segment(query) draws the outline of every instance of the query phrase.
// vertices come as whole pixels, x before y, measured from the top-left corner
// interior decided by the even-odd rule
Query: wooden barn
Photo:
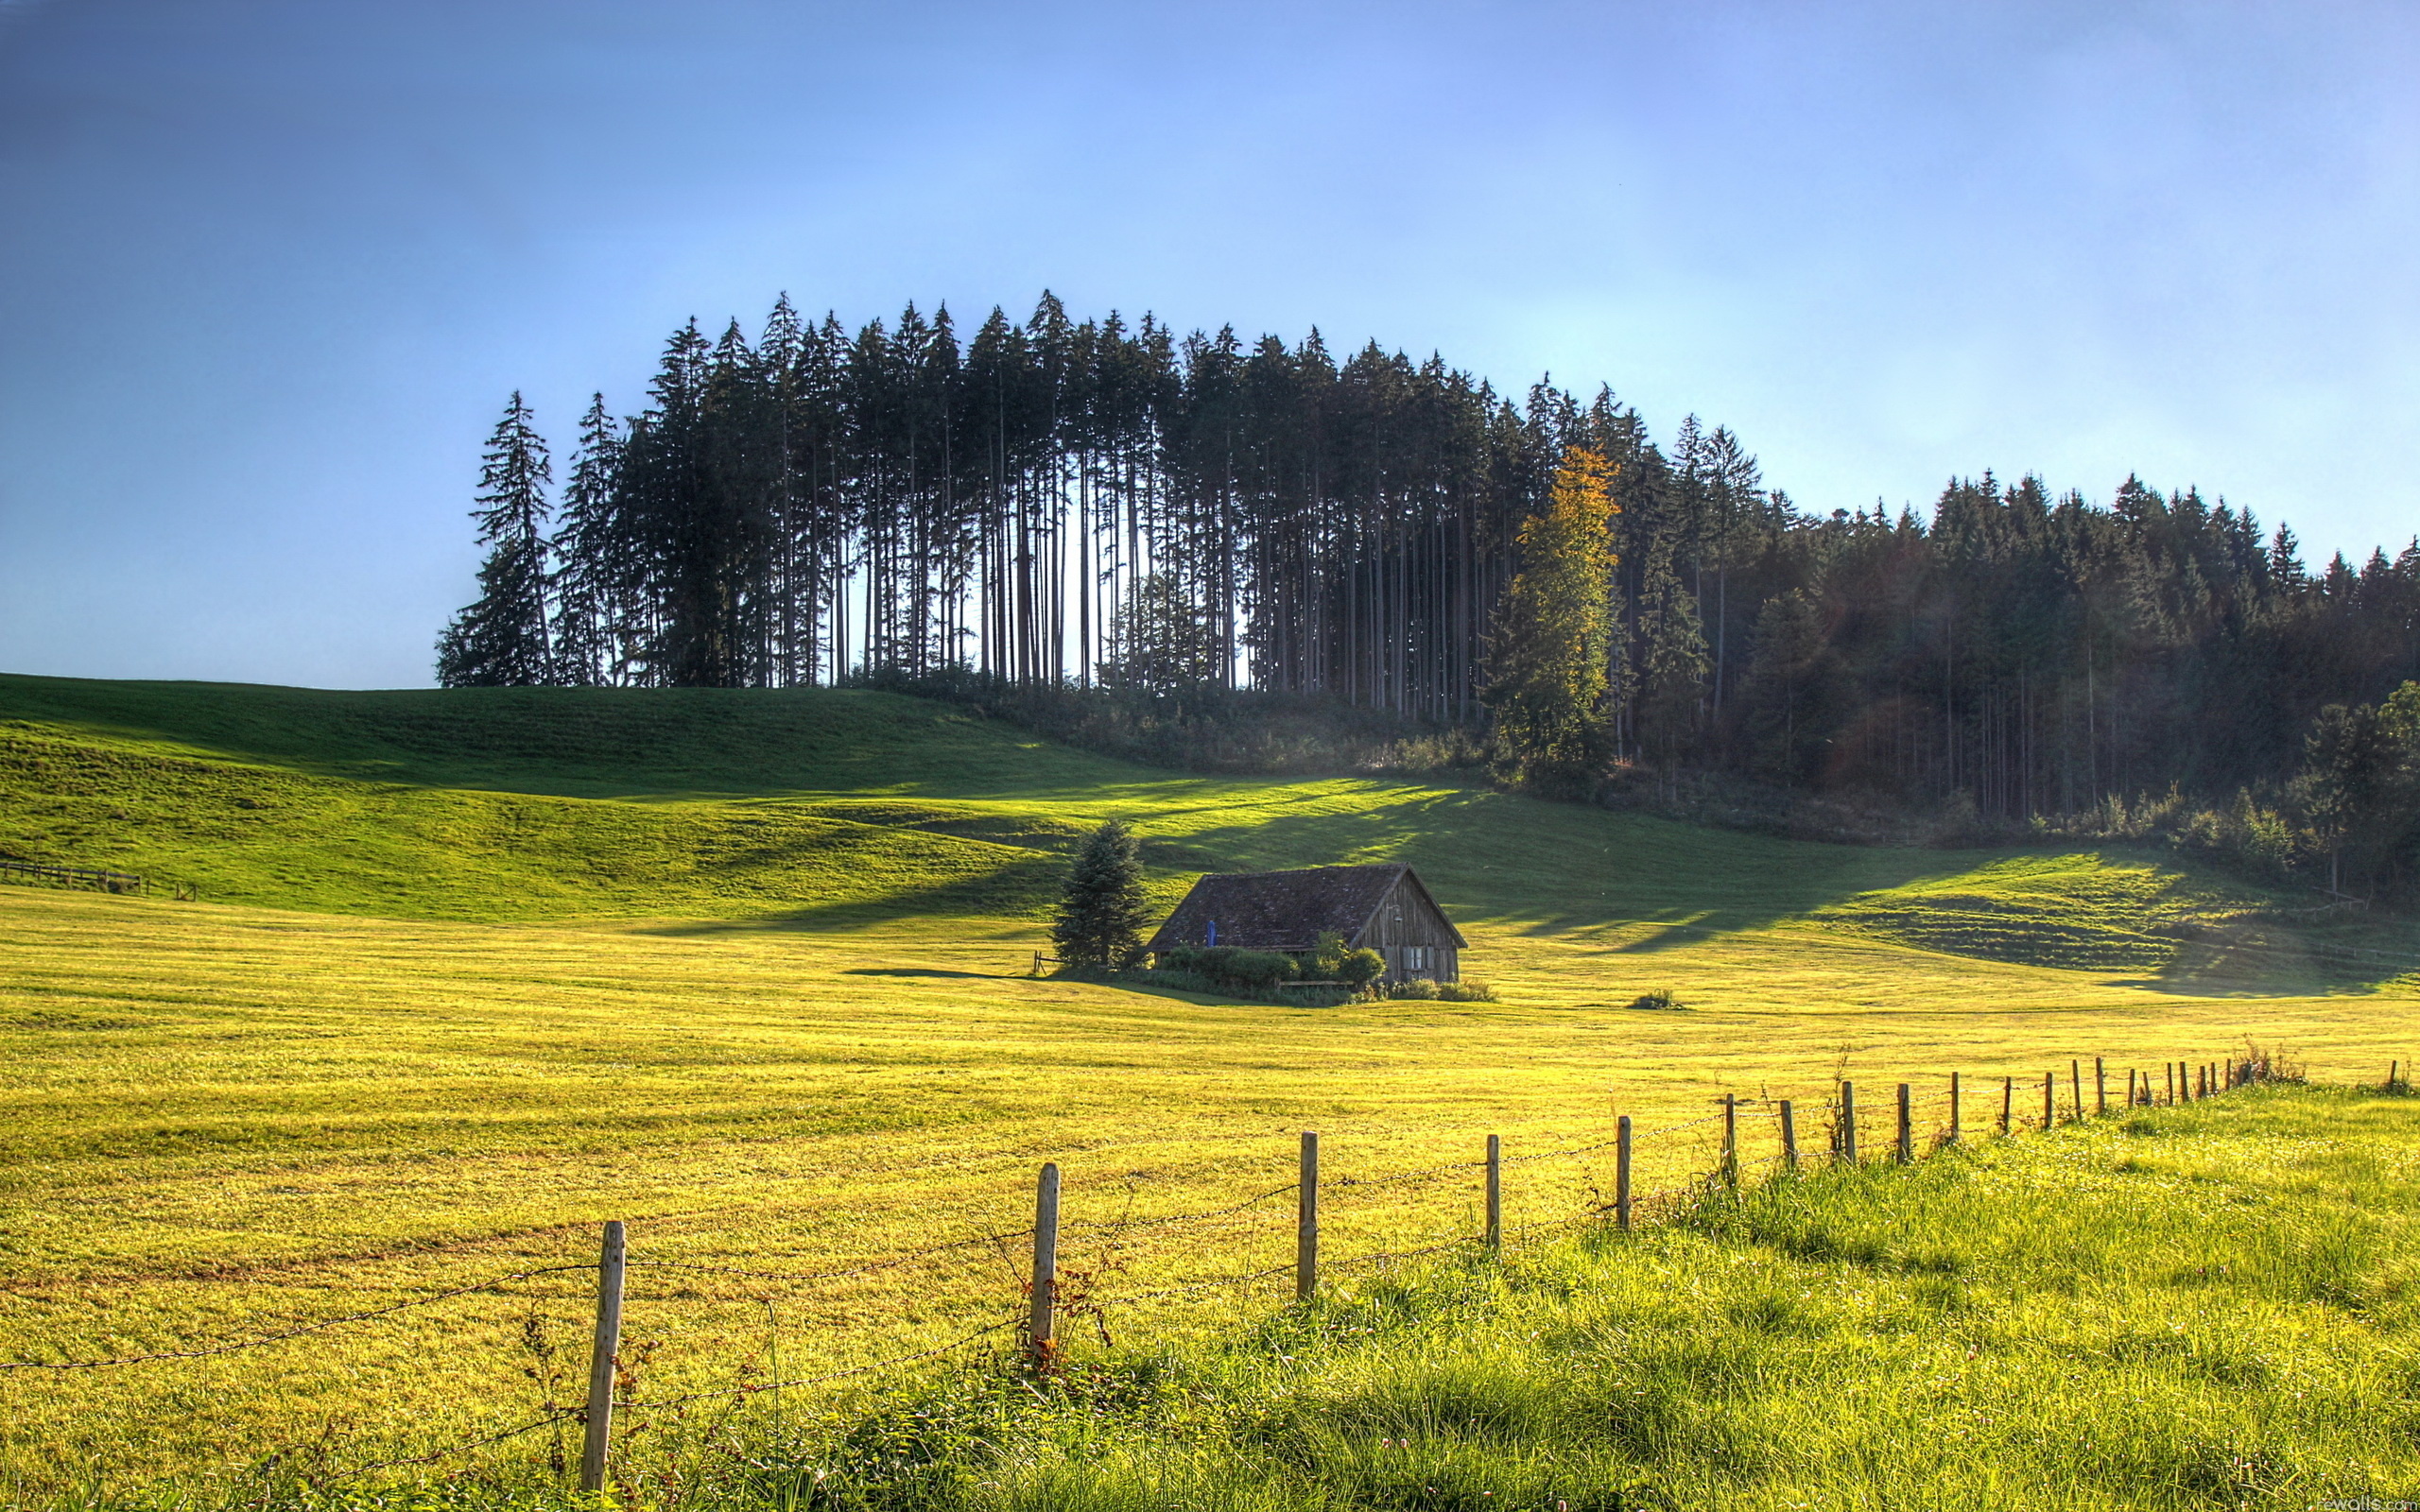
[[[1226,946],[1303,955],[1312,951],[1321,933],[1335,932],[1350,948],[1375,950],[1386,959],[1389,983],[1417,978],[1444,982],[1459,981],[1459,954],[1468,945],[1409,866],[1382,865],[1334,867],[1256,873],[1206,875],[1200,880],[1146,946],[1153,954],[1182,946]]]

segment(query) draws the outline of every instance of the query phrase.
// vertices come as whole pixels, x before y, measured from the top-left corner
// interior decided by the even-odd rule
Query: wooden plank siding
[[[1416,880],[1408,871],[1384,897],[1356,945],[1379,952],[1389,965],[1385,980],[1394,983],[1420,977],[1445,983],[1459,980],[1458,934]]]
[[[1384,980],[1392,984],[1420,977],[1446,983],[1459,980],[1459,954],[1466,945],[1411,868],[1400,864],[1369,864],[1257,873],[1208,874],[1200,879],[1144,948],[1155,956],[1182,947],[1225,946],[1306,956],[1322,933],[1334,932],[1351,948],[1376,950],[1387,963]]]

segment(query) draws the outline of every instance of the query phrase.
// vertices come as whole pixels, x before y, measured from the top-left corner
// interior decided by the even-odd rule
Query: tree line
[[[1798,509],[1733,432],[1688,417],[1662,442],[1606,387],[1585,395],[1543,382],[1515,397],[1444,363],[1366,347],[1340,361],[1315,332],[1297,343],[1071,316],[1047,294],[1022,322],[995,309],[962,341],[946,308],[862,324],[804,320],[784,298],[752,340],[735,322],[712,341],[691,321],[668,339],[641,412],[616,419],[598,395],[585,413],[558,496],[547,444],[517,394],[490,439],[478,496],[480,593],[440,639],[439,679],[449,685],[791,686],[952,674],[1003,686],[1069,687],[1139,698],[1230,688],[1313,696],[1489,740],[1507,777],[1568,789],[1610,769],[1726,772],[1806,791],[1876,794],[2018,822],[2174,790],[2216,799],[2293,781],[2324,709],[2377,704],[2420,671],[2420,546],[2308,569],[2291,532],[2190,488],[2165,493],[2130,476],[2104,506],[2034,477],[1951,479],[1929,513]]]

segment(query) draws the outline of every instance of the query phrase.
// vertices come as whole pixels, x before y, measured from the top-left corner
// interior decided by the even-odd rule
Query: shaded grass
[[[2356,988],[2420,970],[2420,946],[2398,921],[2298,919],[2260,889],[2125,852],[1939,852],[1788,842],[1483,791],[1367,779],[1223,780],[1172,774],[1051,747],[947,706],[864,691],[499,689],[382,694],[0,677],[0,853],[140,871],[227,902],[406,918],[501,920],[673,918],[696,927],[825,929],[952,915],[1039,919],[1076,839],[1110,816],[1136,826],[1164,902],[1201,872],[1378,860],[1416,864],[1459,919],[1494,920],[1641,955],[1799,921],[1959,955],[2133,974],[2160,988],[2227,991]]]

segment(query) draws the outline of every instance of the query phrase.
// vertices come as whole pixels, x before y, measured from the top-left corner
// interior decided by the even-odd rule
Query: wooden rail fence
[[[0,881],[29,881],[117,893],[146,894],[149,889],[145,876],[106,869],[67,867],[0,859]]]

